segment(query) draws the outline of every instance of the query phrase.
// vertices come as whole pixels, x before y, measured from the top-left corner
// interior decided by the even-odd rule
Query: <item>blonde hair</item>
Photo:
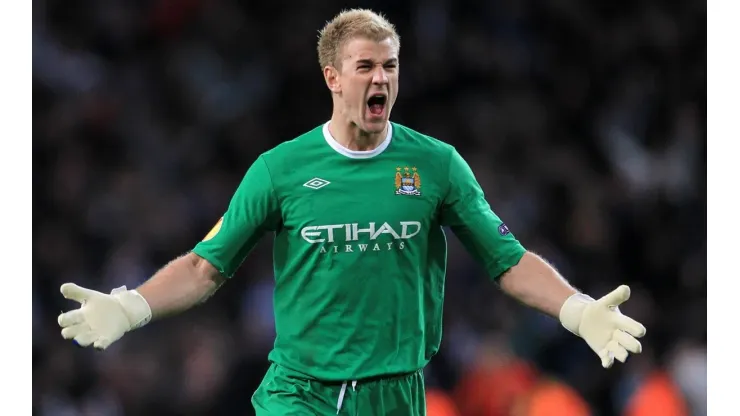
[[[394,26],[382,15],[367,9],[352,9],[342,11],[330,21],[320,30],[317,48],[318,52],[319,63],[322,69],[328,66],[340,67],[338,58],[341,49],[346,42],[354,38],[366,38],[370,40],[380,42],[389,38],[395,43],[396,47],[400,49],[400,38]]]

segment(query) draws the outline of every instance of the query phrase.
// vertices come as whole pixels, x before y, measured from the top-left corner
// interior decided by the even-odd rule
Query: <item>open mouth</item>
[[[369,98],[367,103],[370,113],[377,116],[383,114],[387,101],[387,97],[383,94],[375,94]]]

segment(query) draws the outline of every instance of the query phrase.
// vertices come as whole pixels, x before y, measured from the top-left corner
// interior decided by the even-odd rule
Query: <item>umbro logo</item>
[[[312,189],[316,190],[324,187],[330,184],[330,182],[320,178],[314,178],[303,184],[303,186]]]

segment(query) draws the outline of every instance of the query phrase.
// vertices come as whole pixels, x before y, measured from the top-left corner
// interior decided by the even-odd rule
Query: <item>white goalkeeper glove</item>
[[[628,356],[628,352],[639,353],[643,350],[640,342],[636,339],[645,335],[646,331],[645,327],[637,321],[622,314],[618,307],[630,298],[630,287],[622,285],[597,301],[584,294],[575,294],[568,298],[560,310],[559,317],[563,326],[574,334],[584,339],[589,346],[601,359],[602,366],[607,369],[612,366],[615,358],[624,364]]]
[[[113,290],[110,295],[81,287],[71,283],[61,285],[61,292],[64,297],[80,303],[80,308],[61,314],[58,318],[58,322],[62,329],[62,336],[66,339],[73,339],[79,346],[86,347],[92,344],[97,349],[104,350],[123,336],[127,332],[142,327],[151,320],[151,310],[146,300],[136,290],[126,290],[125,286]]]

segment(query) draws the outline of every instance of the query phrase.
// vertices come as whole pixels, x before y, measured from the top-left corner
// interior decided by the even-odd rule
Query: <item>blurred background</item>
[[[648,327],[643,353],[606,372],[588,347],[553,320],[506,299],[453,237],[450,244],[444,339],[441,351],[426,370],[430,416],[706,415],[706,3],[698,0],[594,2],[583,0],[383,0],[351,2],[199,0],[33,0],[33,406],[35,415],[250,415],[250,398],[268,366],[266,356],[273,341],[271,241],[266,237],[235,276],[207,305],[129,334],[104,354],[82,349],[62,340],[55,317],[74,306],[59,295],[59,284],[70,281],[106,292],[119,285],[137,286],[172,258],[191,250],[221,215],[247,167],[261,153],[328,120],[332,106],[314,52],[318,29],[344,7],[370,7],[385,14],[397,27],[402,39],[400,95],[392,119],[455,145],[472,166],[493,207],[527,248],[546,256],[577,288],[600,297],[622,282],[632,286],[634,296],[622,309]]]

